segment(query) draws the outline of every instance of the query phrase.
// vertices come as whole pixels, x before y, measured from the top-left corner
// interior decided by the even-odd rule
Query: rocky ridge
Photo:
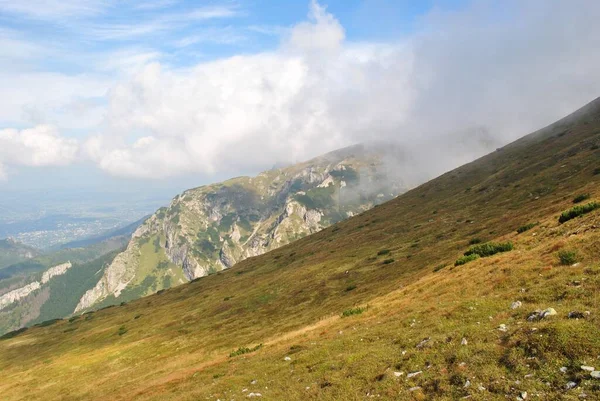
[[[86,310],[107,299],[126,299],[134,287],[136,296],[145,295],[161,289],[226,269],[247,258],[259,255],[321,230],[330,225],[364,211],[403,192],[404,186],[396,171],[391,169],[386,149],[359,145],[330,153],[312,160],[285,168],[269,170],[254,177],[239,177],[224,182],[188,190],[174,198],[168,207],[160,209],[135,231],[126,250],[118,255],[95,286],[83,296],[75,312]]]

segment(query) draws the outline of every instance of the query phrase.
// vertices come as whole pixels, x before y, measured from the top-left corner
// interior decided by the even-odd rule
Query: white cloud
[[[0,130],[0,178],[6,178],[6,166],[31,166],[35,167],[68,165],[74,161],[77,155],[78,149],[78,144],[76,140],[61,137],[55,128],[47,125],[40,125],[32,128],[20,130],[14,129],[4,129]]]
[[[106,132],[87,143],[88,154],[103,168],[111,173],[147,177],[161,177],[184,173],[263,168],[276,162],[299,160],[348,143],[373,127],[371,123],[379,119],[390,125],[401,116],[404,100],[385,94],[384,90],[405,82],[397,77],[407,76],[407,63],[401,60],[402,48],[375,45],[342,47],[344,32],[338,21],[316,4],[312,4],[311,21],[294,27],[278,52],[235,57],[198,65],[187,70],[173,70],[156,63],[150,64],[130,81],[117,86],[111,91]],[[390,106],[382,107],[380,103],[368,104],[377,93],[378,101],[386,101]],[[395,82],[389,83],[373,72],[379,72]],[[136,142],[138,137],[152,138],[152,141]],[[326,39],[317,43],[316,38],[322,36]],[[389,115],[393,103],[393,115]]]
[[[155,51],[151,45],[109,50],[105,53],[61,54],[60,62],[80,67],[89,65],[87,74],[63,74],[28,70],[0,68],[3,95],[0,99],[0,124],[10,127],[52,123],[64,131],[86,132],[82,153],[110,174],[137,177],[165,177],[189,173],[227,172],[231,174],[266,168],[278,163],[299,161],[345,145],[376,140],[393,141],[402,146],[411,164],[402,168],[412,169],[418,181],[457,165],[561,117],[600,94],[597,72],[600,68],[600,27],[594,17],[600,14],[600,2],[559,2],[506,0],[501,14],[492,3],[477,3],[458,11],[446,12],[436,9],[418,22],[415,33],[384,43],[348,41],[342,24],[319,3],[311,1],[307,20],[291,27],[246,27],[247,31],[277,34],[281,37],[280,47],[269,52],[240,55],[178,69],[168,63],[183,50],[168,55],[168,46]],[[235,28],[204,26],[189,31],[198,22],[241,15],[236,3],[200,8],[185,14],[168,8],[156,15],[152,10],[172,5],[171,1],[156,0],[136,23],[110,24],[95,20],[80,30],[82,37],[100,40],[128,40],[168,32],[164,43],[184,48],[187,62],[191,57],[188,46],[205,42],[229,43],[244,39]],[[26,62],[30,54],[44,55],[44,46],[22,47],[17,34],[0,30],[0,44],[7,45],[8,59]],[[107,5],[101,1],[79,3],[84,9],[60,12],[83,16],[102,12]],[[0,176],[9,166],[23,164],[0,157]],[[0,10],[6,10],[8,2],[0,0]]]
[[[600,94],[600,84],[596,76],[600,66],[600,29],[593,17],[600,12],[600,3],[580,2],[578,7],[566,3],[528,2],[507,2],[505,15],[499,15],[493,5],[478,3],[461,11],[447,12],[435,11],[422,20],[417,32],[401,41],[385,43],[354,43],[346,41],[344,28],[325,8],[312,1],[308,20],[293,27],[284,35],[280,48],[273,52],[239,56],[200,64],[188,69],[175,69],[160,63],[149,64],[131,79],[114,87],[109,96],[110,103],[103,131],[86,145],[88,155],[110,174],[140,177],[162,177],[192,172],[248,171],[267,167],[279,162],[297,161],[349,144],[373,140],[395,141],[406,148],[421,179],[448,169],[559,118]]]

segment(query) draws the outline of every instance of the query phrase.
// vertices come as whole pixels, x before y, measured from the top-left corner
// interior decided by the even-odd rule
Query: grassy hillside
[[[180,400],[261,398],[266,400],[317,399],[455,399],[468,396],[475,400],[534,399],[598,399],[600,382],[579,366],[600,367],[600,322],[597,315],[600,283],[600,211],[591,207],[582,215],[559,224],[559,215],[574,206],[574,198],[589,194],[579,205],[600,201],[600,101],[596,101],[569,118],[444,175],[367,212],[264,255],[246,260],[229,269],[127,304],[5,336],[0,342],[1,395],[8,400],[35,399]],[[554,309],[546,318],[527,319],[535,310]],[[454,265],[465,253],[484,255],[461,265]]]

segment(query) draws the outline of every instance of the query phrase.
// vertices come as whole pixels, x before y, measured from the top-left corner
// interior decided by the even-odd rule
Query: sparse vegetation
[[[570,220],[583,215],[591,212],[599,208],[600,208],[600,202],[591,202],[585,205],[579,205],[575,206],[568,210],[562,213],[559,218],[559,223],[563,223]]]
[[[448,265],[444,263],[442,264],[441,264],[437,266],[433,269],[433,272],[437,272],[443,269]]]
[[[388,249],[383,249],[379,251],[378,251],[377,255],[379,256],[386,255],[390,254],[391,251]]]
[[[383,265],[384,263],[384,265],[393,263],[395,260],[392,258],[388,258],[390,259],[385,259],[382,263]]]
[[[481,257],[477,254],[472,254],[468,255],[464,255],[457,259],[454,264],[456,266],[464,265],[465,264],[480,258]]]
[[[342,317],[348,317],[350,316],[362,314],[366,309],[367,308],[359,307],[355,307],[357,308],[352,308],[344,310],[342,314]]]
[[[479,238],[473,238],[469,241],[469,245],[474,245],[482,243],[482,240]]]
[[[562,250],[558,252],[558,257],[561,265],[571,265],[575,264],[578,260],[578,256],[576,251],[568,250]]]
[[[120,336],[122,336],[128,332],[128,329],[126,327],[122,326],[118,328],[117,334]]]
[[[345,291],[348,292],[352,291],[358,287],[355,285],[348,285],[350,286],[346,287]]]
[[[538,223],[530,223],[519,227],[516,231],[520,234],[529,230],[535,227]]]

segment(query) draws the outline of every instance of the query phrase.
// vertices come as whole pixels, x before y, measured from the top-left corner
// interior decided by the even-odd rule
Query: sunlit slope
[[[35,399],[151,399],[156,400],[245,399],[252,395],[269,400],[296,399],[454,399],[470,395],[472,399],[518,399],[525,391],[530,399],[578,399],[582,391],[590,399],[598,399],[598,384],[580,364],[599,368],[600,338],[597,303],[600,284],[600,210],[595,210],[559,225],[559,214],[572,207],[575,196],[590,193],[581,204],[600,200],[600,101],[596,101],[567,119],[442,176],[376,208],[270,253],[243,261],[232,268],[179,287],[121,306],[32,329],[0,341],[1,394],[6,400]],[[475,240],[513,243],[514,250],[453,266]],[[533,310],[553,307],[558,314],[539,320],[526,320]],[[340,318],[341,313],[357,307],[367,308],[361,313]],[[518,235],[517,228],[534,222],[538,224]],[[247,353],[229,356],[240,347],[248,347]],[[580,312],[579,319],[568,319],[568,312]],[[512,302],[521,301],[521,306],[511,310]]]

